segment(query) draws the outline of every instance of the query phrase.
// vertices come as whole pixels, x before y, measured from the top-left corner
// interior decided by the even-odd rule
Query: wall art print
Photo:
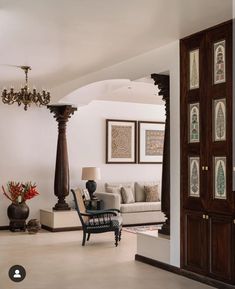
[[[199,49],[195,49],[197,50],[190,51],[189,56],[189,67],[190,67],[189,72],[190,78],[189,76],[189,81],[190,85],[189,86],[190,90],[199,88]]]
[[[136,163],[136,134],[137,122],[128,120],[106,120],[106,163]]]
[[[189,196],[192,197],[200,197],[200,158],[198,157],[189,157]]]
[[[213,110],[214,108],[213,115],[213,140],[216,141],[225,141],[226,139],[226,99],[216,99],[218,100],[214,100]]]
[[[222,83],[226,81],[226,44],[225,40],[222,41],[214,43],[214,84],[217,84]]]
[[[226,157],[214,157],[214,198],[217,199],[226,199],[227,195],[226,188]]]
[[[139,121],[138,124],[138,133],[139,131],[138,140],[138,155],[139,157],[138,162],[141,163],[160,163],[162,162],[163,154],[164,140],[165,130],[165,123],[159,122],[155,122]]]
[[[189,143],[196,143],[200,141],[200,114],[199,103],[192,103],[194,104],[189,104]]]

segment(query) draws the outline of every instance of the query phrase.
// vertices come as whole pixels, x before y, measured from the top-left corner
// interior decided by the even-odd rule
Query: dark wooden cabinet
[[[181,243],[181,268],[231,284],[235,284],[234,264],[235,242],[234,236],[235,224],[235,195],[232,189],[232,93],[232,20],[180,40],[181,101]]]
[[[210,259],[208,271],[210,276],[214,278],[218,278],[226,282],[227,281],[232,282],[234,273],[233,270],[233,258],[234,254],[233,249],[234,244],[233,231],[233,221],[232,217],[220,215],[209,215],[207,225],[207,229],[209,237],[209,249],[208,247],[209,255],[209,261]]]
[[[206,222],[203,216],[202,212],[192,211],[185,211],[184,216],[183,224],[184,228],[184,236],[183,240],[184,250],[183,252],[184,266],[190,270],[199,273],[205,274],[207,271],[207,243],[208,245],[206,226]]]

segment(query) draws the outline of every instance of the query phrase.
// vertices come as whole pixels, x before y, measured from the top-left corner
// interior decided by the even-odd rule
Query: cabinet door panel
[[[204,177],[201,168],[205,161],[205,157],[201,155],[201,151],[205,146],[201,137],[201,132],[205,125],[202,111],[204,111],[205,87],[203,77],[203,68],[205,65],[206,60],[205,53],[205,40],[202,33],[198,33],[193,39],[189,38],[181,41],[181,125],[181,151],[181,186],[183,194],[183,208],[190,210],[204,210],[205,205],[204,202],[205,197],[204,182]]]
[[[231,281],[233,273],[232,267],[233,265],[233,257],[232,253],[233,239],[233,222],[231,217],[216,216],[214,215],[209,217],[209,237],[210,259],[209,274],[217,279],[224,281]]]
[[[209,31],[206,36],[207,41],[208,61],[207,86],[207,100],[206,109],[208,131],[206,137],[208,142],[207,161],[209,169],[207,173],[207,187],[209,188],[207,196],[206,209],[210,212],[229,214],[233,215],[235,200],[232,191],[232,107],[232,26],[232,22],[215,28]],[[224,169],[221,164],[218,175],[216,171],[216,158],[226,159],[226,166]],[[221,187],[221,198],[216,195],[215,189],[216,185]],[[226,196],[222,194],[222,188],[226,187]]]
[[[207,269],[207,248],[206,227],[206,223],[202,213],[194,212],[185,212],[184,217],[184,229],[183,227],[184,233],[184,267],[189,270],[200,273],[205,273]]]

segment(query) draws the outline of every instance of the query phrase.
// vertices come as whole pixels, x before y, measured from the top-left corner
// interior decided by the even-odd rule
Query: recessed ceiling
[[[29,75],[30,83],[39,87],[51,88],[81,76],[104,68],[159,47],[190,34],[232,18],[232,0],[127,0],[123,1],[109,0],[42,0],[38,1],[26,0],[0,0],[0,86],[22,83],[24,78],[23,72],[18,68],[3,65],[6,64],[29,65],[33,68]]]

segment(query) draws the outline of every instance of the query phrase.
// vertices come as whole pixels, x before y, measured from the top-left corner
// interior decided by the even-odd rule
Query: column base
[[[159,231],[160,234],[167,235],[169,236],[170,234],[170,221],[167,217],[166,215],[166,220],[162,227]]]
[[[40,222],[43,228],[47,230],[52,232],[69,231],[78,230],[82,228],[81,222],[80,221],[76,210],[62,211],[54,211],[51,209],[41,209],[40,212]]]
[[[53,210],[58,211],[67,211],[71,210],[71,209],[67,203],[61,203],[63,204],[57,203],[53,208]]]
[[[169,237],[158,234],[160,232],[156,230],[152,231],[140,232],[137,233],[137,255],[139,255],[166,263],[166,264],[170,264],[170,241]]]

